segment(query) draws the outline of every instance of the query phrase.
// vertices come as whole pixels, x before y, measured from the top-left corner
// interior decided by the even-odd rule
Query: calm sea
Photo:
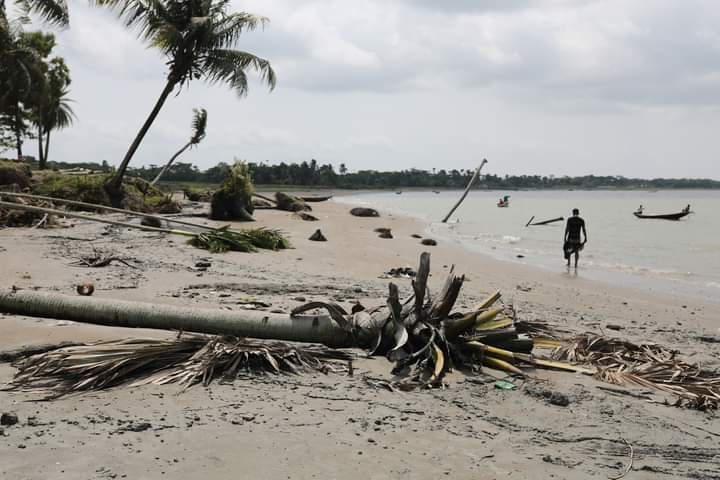
[[[520,191],[514,192],[472,191],[447,225],[439,222],[460,196],[460,191],[429,192],[418,191],[371,193],[342,197],[338,201],[370,205],[382,209],[416,217],[431,222],[428,233],[437,237],[460,242],[467,248],[504,260],[523,263],[561,273],[565,271],[562,249],[564,222],[543,226],[524,227],[533,215],[538,220],[570,216],[572,208],[578,208],[587,225],[589,241],[581,257],[580,274],[586,277],[656,291],[678,293],[716,302],[720,301],[720,191],[690,190],[655,191]],[[694,214],[679,221],[643,220],[635,218],[632,213],[642,203],[647,214],[678,212],[689,203]],[[498,208],[496,204],[499,197],[507,194],[511,195],[509,208]]]

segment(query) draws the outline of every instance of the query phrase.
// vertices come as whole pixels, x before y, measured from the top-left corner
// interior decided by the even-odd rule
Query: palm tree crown
[[[191,145],[196,145],[200,143],[206,136],[207,119],[207,111],[203,108],[198,109],[193,109],[192,130],[192,135],[190,141]]]
[[[230,0],[95,0],[97,4],[113,8],[128,27],[138,28],[140,37],[163,52],[168,58],[168,80],[180,86],[194,79],[204,78],[211,83],[228,83],[240,96],[247,93],[246,69],[253,69],[258,72],[263,82],[273,89],[277,79],[268,61],[247,52],[232,49],[242,34],[264,26],[268,19],[248,13],[227,13]]]
[[[246,69],[255,70],[271,90],[276,86],[276,76],[268,61],[247,52],[234,49],[235,45],[243,33],[257,29],[267,22],[266,18],[246,13],[229,13],[230,0],[93,0],[95,4],[114,9],[127,26],[138,29],[139,36],[166,55],[168,68],[166,85],[151,112],[130,146],[115,176],[107,186],[114,203],[122,196],[121,183],[129,163],[170,93],[195,79],[203,78],[209,83],[225,83],[235,90],[238,95],[243,96],[247,94],[248,87]]]

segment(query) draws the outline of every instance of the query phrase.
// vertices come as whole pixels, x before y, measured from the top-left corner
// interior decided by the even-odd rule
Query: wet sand
[[[606,478],[620,475],[630,460],[628,444],[633,445],[633,469],[626,478],[718,478],[720,423],[715,414],[675,408],[646,400],[662,401],[666,397],[634,387],[612,387],[585,376],[545,371],[533,372],[517,391],[499,391],[486,376],[450,375],[446,389],[397,393],[376,389],[364,378],[390,378],[391,364],[382,358],[358,360],[354,376],[311,374],[295,377],[264,376],[181,391],[177,386],[122,388],[39,403],[37,394],[0,392],[0,412],[17,412],[21,423],[0,428],[0,478],[9,478],[240,478],[436,478],[444,474],[458,478]],[[468,307],[498,288],[524,319],[543,320],[577,331],[606,332],[636,341],[651,341],[671,345],[703,364],[720,364],[720,344],[699,339],[720,339],[720,306],[665,295],[661,296],[586,280],[581,267],[577,275],[561,266],[550,272],[495,260],[440,240],[437,247],[422,246],[411,234],[424,234],[425,226],[417,220],[384,213],[378,218],[358,218],[348,215],[349,205],[327,202],[312,205],[319,222],[304,222],[283,211],[257,211],[258,224],[286,231],[295,248],[279,252],[210,254],[186,245],[183,238],[72,221],[73,228],[0,230],[0,288],[20,287],[73,294],[76,284],[91,280],[99,297],[243,310],[243,302],[260,301],[270,304],[267,310],[287,311],[305,301],[333,299],[348,306],[358,300],[367,306],[383,303],[389,280],[377,277],[392,267],[416,266],[421,251],[432,253],[431,289],[438,291],[451,264],[469,278],[456,305]],[[0,314],[0,351],[38,343],[172,335],[162,331],[136,331]],[[97,270],[68,265],[81,255],[92,253],[93,248],[120,256],[137,269],[118,263]],[[542,394],[546,391],[563,393],[570,401],[568,406],[552,405]],[[15,369],[0,362],[0,382],[9,382]],[[394,239],[377,238],[376,227],[391,227]],[[319,227],[329,242],[312,242],[306,239]],[[402,295],[410,294],[410,280],[398,279]],[[198,271],[197,261],[210,261],[207,271]],[[501,373],[486,370],[487,376],[504,377]],[[606,330],[608,324],[622,327],[620,331]]]

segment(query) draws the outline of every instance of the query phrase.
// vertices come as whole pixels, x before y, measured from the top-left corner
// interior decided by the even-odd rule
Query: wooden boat
[[[308,202],[321,202],[326,201],[332,198],[333,196],[334,195],[330,195],[326,196],[316,196],[300,197],[303,201]]]
[[[642,219],[660,219],[677,221],[693,212],[688,211],[684,211],[679,213],[665,214],[647,215],[637,212],[632,212],[636,217]]]
[[[510,196],[508,195],[506,195],[500,199],[497,203],[497,207],[503,208],[508,207],[509,207]]]

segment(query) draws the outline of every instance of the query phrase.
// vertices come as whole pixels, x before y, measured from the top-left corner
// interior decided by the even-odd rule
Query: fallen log
[[[116,327],[158,329],[252,338],[311,343],[320,343],[336,348],[358,346],[350,331],[343,328],[328,315],[301,315],[279,314],[250,310],[239,312],[184,307],[154,303],[146,303],[107,299],[95,297],[80,297],[22,290],[2,290],[0,294],[0,312],[32,317],[49,318]]]
[[[564,217],[558,217],[551,219],[542,221],[538,221],[531,223],[530,222],[525,226],[540,226],[549,224],[559,222],[564,220]]]
[[[213,227],[206,226],[169,217],[144,213],[123,209],[77,201],[45,196],[31,194],[7,192],[0,192],[0,197],[28,198],[29,199],[42,200],[97,210],[126,214],[126,215],[149,218],[176,224],[194,227],[205,230],[213,230]]]

